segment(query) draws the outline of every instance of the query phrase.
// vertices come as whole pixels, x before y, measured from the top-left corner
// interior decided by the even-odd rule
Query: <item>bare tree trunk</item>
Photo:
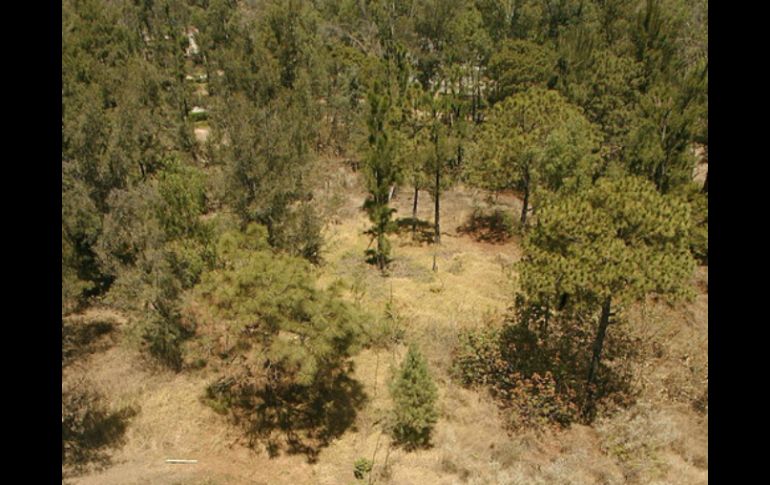
[[[437,160],[437,166],[435,176],[435,190],[434,194],[435,204],[435,214],[434,218],[435,224],[435,243],[440,244],[440,166]]]
[[[702,192],[707,194],[708,192],[708,170],[707,173],[704,183],[704,184],[702,188]]]
[[[611,304],[611,296],[608,296],[603,303],[597,334],[593,346],[592,358],[589,370],[587,383],[586,417],[592,417],[594,409],[594,388],[596,374],[600,360],[607,328],[610,320]]]
[[[417,220],[417,211],[418,203],[419,187],[415,184],[414,193],[413,203],[412,222],[412,238],[416,237],[415,236]]]
[[[477,116],[478,98],[477,100],[478,92],[478,71],[474,65],[472,74],[472,78],[474,82],[472,90],[472,118],[475,124],[478,122]]]
[[[530,193],[528,180],[524,188],[524,196],[522,209],[521,216],[521,225],[523,229],[526,225],[526,222],[529,205],[529,197]]]

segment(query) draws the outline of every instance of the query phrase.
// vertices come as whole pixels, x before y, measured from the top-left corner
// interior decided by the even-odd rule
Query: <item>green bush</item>
[[[153,356],[161,363],[173,370],[179,372],[182,368],[183,358],[183,354],[181,345],[184,339],[183,330],[178,323],[155,312],[153,312],[145,323],[143,335],[143,339],[149,353]]]
[[[314,208],[309,204],[302,204],[288,213],[284,219],[272,226],[269,239],[272,246],[285,250],[291,255],[301,257],[315,264],[321,262],[321,252],[323,244],[322,229],[322,222]]]
[[[193,122],[203,121],[207,120],[209,116],[207,111],[190,111],[189,115],[189,119]]]
[[[354,467],[354,474],[355,478],[361,480],[365,478],[365,476],[371,472],[373,465],[371,461],[365,458],[360,458],[355,461]]]

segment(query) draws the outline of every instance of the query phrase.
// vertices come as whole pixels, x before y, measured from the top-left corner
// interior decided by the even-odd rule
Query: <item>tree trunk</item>
[[[435,243],[440,244],[440,166],[437,160],[437,166],[435,176],[435,190],[434,194],[435,204],[435,215],[434,219],[435,223]]]
[[[597,372],[607,328],[610,320],[611,304],[611,296],[606,298],[603,304],[596,338],[593,345],[593,352],[587,380],[587,387],[586,416],[591,418],[594,408],[594,393],[593,386],[595,382],[596,372]]]
[[[708,192],[708,170],[707,173],[704,183],[704,184],[702,188],[702,192],[707,194]]]
[[[523,205],[521,215],[521,225],[523,229],[526,225],[526,221],[529,205],[529,199],[530,193],[528,176],[525,180],[524,193]]]
[[[474,66],[472,74],[472,78],[474,82],[472,89],[472,119],[474,123],[478,123],[477,114],[477,110],[478,102],[477,98],[478,88],[478,73],[475,66]]]
[[[416,230],[417,220],[417,216],[416,218],[417,213],[418,201],[419,187],[415,184],[414,191],[413,205],[412,220],[412,237],[414,240]]]
[[[545,309],[545,313],[543,322],[540,329],[541,338],[547,339],[548,326],[550,318],[550,305],[546,302]]]

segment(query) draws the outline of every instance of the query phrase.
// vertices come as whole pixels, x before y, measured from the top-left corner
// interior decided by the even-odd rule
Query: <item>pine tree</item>
[[[413,83],[407,89],[402,101],[403,105],[401,109],[402,119],[399,125],[399,130],[395,133],[399,136],[398,151],[398,163],[405,178],[412,185],[413,191],[412,226],[412,236],[414,239],[417,223],[417,213],[419,190],[429,187],[428,164],[433,154],[432,147],[429,138],[430,127],[423,118],[421,109],[428,104],[427,98],[428,96],[418,83]]]
[[[695,266],[690,252],[691,230],[690,207],[683,201],[661,195],[652,184],[639,177],[602,178],[591,189],[554,200],[540,211],[535,225],[525,240],[526,255],[521,264],[522,289],[530,301],[548,302],[567,295],[589,309],[601,311],[587,377],[587,414],[592,412],[594,386],[607,330],[618,308],[653,294],[675,299],[689,294],[688,281]]]
[[[435,407],[437,396],[437,389],[430,375],[424,357],[413,344],[409,349],[405,359],[398,373],[392,382],[390,389],[394,404],[391,427],[393,437],[397,443],[402,444],[411,449],[428,444],[433,427],[437,421],[438,414]]]
[[[494,81],[494,87],[490,97],[493,102],[500,101],[512,94],[525,90],[528,86],[537,85],[546,86],[556,75],[556,55],[553,50],[530,41],[518,40],[508,40],[490,57],[489,66],[489,75]]]
[[[368,152],[366,158],[366,179],[369,196],[364,206],[373,225],[367,232],[376,242],[376,248],[367,250],[370,262],[377,264],[379,269],[383,270],[389,262],[390,246],[386,235],[394,229],[394,224],[391,219],[392,215],[395,210],[389,207],[388,202],[390,188],[396,181],[398,175],[397,166],[395,162],[396,152],[395,145],[387,126],[389,113],[391,106],[389,97],[383,91],[379,83],[375,83],[374,90],[370,93],[368,98],[370,110],[367,121],[369,135],[368,140]]]
[[[482,127],[476,141],[472,162],[466,170],[470,183],[495,192],[510,189],[520,190],[523,195],[521,222],[524,227],[532,202],[542,189],[553,191],[564,189],[577,189],[590,181],[595,172],[598,159],[599,136],[596,128],[585,118],[577,107],[572,105],[557,92],[535,87],[508,98],[494,107]]]

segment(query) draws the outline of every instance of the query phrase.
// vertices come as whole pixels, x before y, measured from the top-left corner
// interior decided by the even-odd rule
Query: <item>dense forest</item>
[[[454,419],[448,394],[475,396],[502,416],[502,436],[565,436],[569,429],[590,429],[606,437],[599,453],[621,464],[620,478],[490,477],[468,465],[444,464],[441,472],[471,483],[652,483],[655,445],[629,434],[646,403],[638,375],[663,355],[661,338],[642,341],[653,313],[670,324],[705,293],[695,282],[708,266],[708,5],[700,0],[62,0],[62,470],[66,477],[85,477],[106,466],[147,406],[139,398],[121,403],[82,372],[107,343],[133,355],[152,379],[201,379],[193,399],[256,452],[270,457],[303,456],[309,465],[339,461],[323,454],[350,435],[377,428],[377,444],[341,466],[344,478],[264,479],[273,483],[456,483],[395,473],[391,454],[403,469],[446,439],[441,422]],[[699,384],[676,384],[696,419],[707,418],[707,361],[691,372]],[[457,245],[469,254],[500,253],[497,273],[476,273]],[[156,476],[155,483],[253,483],[242,477],[195,479]],[[448,288],[456,281],[495,301],[496,309],[474,304],[468,289]],[[429,322],[458,316],[464,299],[469,309],[449,333]],[[360,366],[376,355],[372,377],[361,378]],[[704,346],[687,355],[700,362],[707,358]],[[390,375],[380,362],[380,355],[391,355]],[[424,282],[425,297],[408,285]],[[387,384],[378,397],[377,376]],[[473,206],[458,202],[465,193]]]

